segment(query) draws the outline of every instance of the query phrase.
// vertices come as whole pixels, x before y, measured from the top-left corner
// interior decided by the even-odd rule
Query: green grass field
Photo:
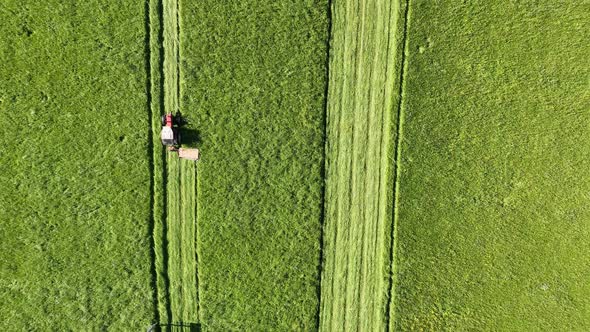
[[[590,329],[589,238],[590,233],[588,195],[590,191],[590,101],[588,57],[590,53],[590,4],[582,2],[549,1],[495,4],[483,1],[437,3],[411,0],[410,4],[407,56],[407,70],[403,92],[403,128],[398,205],[396,270],[397,274],[393,330],[501,331],[586,331]]]
[[[0,140],[0,283],[0,329],[4,331],[99,330],[141,330],[152,320],[155,310],[152,289],[150,215],[150,167],[147,157],[148,120],[146,109],[144,6],[139,2],[113,5],[97,1],[74,2],[70,1],[3,1],[0,5],[0,58],[3,64],[0,68]]]
[[[136,331],[158,322],[164,331],[590,331],[589,237],[590,159],[590,2],[542,1],[314,0],[282,1],[146,0],[113,5],[103,1],[7,1],[0,3],[0,143],[0,329],[8,331],[95,330]],[[183,133],[185,147],[201,148],[201,162],[181,160],[160,145],[161,115],[179,110],[190,120]]]
[[[326,1],[308,2],[260,1],[251,0],[231,3],[215,1],[181,2],[181,42],[182,46],[181,75],[181,108],[194,120],[200,133],[203,156],[198,165],[198,226],[200,322],[205,330],[249,330],[258,331],[313,330],[316,324],[318,301],[322,192],[324,97],[326,78],[327,5]]]

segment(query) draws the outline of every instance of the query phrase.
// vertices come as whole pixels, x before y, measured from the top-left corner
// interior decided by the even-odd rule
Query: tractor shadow
[[[180,129],[181,141],[183,147],[192,148],[199,148],[202,142],[200,132],[196,129],[184,127]]]
[[[155,324],[149,327],[147,331],[150,332],[167,332],[171,331],[192,332],[201,332],[201,326],[199,323],[177,322],[178,323],[160,324]]]

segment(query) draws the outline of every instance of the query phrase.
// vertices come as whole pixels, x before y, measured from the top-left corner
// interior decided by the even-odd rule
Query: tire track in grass
[[[146,4],[146,28],[148,32],[147,40],[149,51],[148,57],[149,81],[148,87],[150,95],[149,101],[150,113],[150,126],[151,134],[150,139],[152,167],[152,204],[154,261],[156,276],[155,294],[157,302],[157,309],[156,322],[168,322],[170,316],[169,295],[168,291],[169,287],[168,270],[167,271],[168,257],[167,249],[168,247],[166,217],[166,186],[165,155],[159,139],[160,123],[160,117],[163,112],[164,103],[163,60],[162,39],[163,41],[162,5],[159,0],[148,0]]]
[[[148,119],[148,158],[149,162],[150,186],[149,198],[150,216],[148,232],[150,239],[150,251],[151,261],[150,272],[152,276],[151,285],[153,296],[152,300],[154,309],[154,315],[152,323],[160,321],[159,306],[159,291],[157,285],[158,274],[156,264],[155,226],[156,220],[154,209],[155,201],[155,185],[154,150],[154,135],[152,99],[151,43],[150,10],[150,2],[146,1],[144,6],[145,16],[145,55],[146,85],[146,104]]]
[[[399,82],[398,29],[400,18],[400,3],[396,1],[366,1],[349,0],[334,3],[332,30],[333,41],[331,45],[327,114],[326,175],[325,263],[322,274],[320,330],[359,330],[363,331],[384,330],[388,327],[388,305],[391,261],[390,257],[393,202],[393,162],[395,154],[394,139],[397,117],[392,108],[398,98],[395,94]]]

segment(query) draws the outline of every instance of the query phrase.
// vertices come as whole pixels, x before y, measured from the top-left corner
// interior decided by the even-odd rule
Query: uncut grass
[[[407,76],[403,110],[405,114],[400,181],[396,299],[393,326],[396,330],[585,331],[590,329],[589,239],[590,231],[590,209],[587,201],[590,188],[590,141],[588,133],[590,94],[588,85],[589,69],[590,6],[583,2],[528,2],[492,4],[488,1],[444,2],[411,1]]]
[[[397,101],[399,70],[398,41],[400,37],[401,12],[399,2],[367,1],[363,2],[344,1],[333,4],[330,73],[327,118],[327,153],[326,211],[324,243],[325,262],[322,274],[320,329],[326,331],[358,330],[369,331],[385,329],[388,314],[386,309],[388,299],[392,217],[393,160],[395,139],[394,132],[396,117],[393,106]]]
[[[4,59],[0,71],[0,141],[2,145],[0,152],[0,279],[0,329],[8,331],[37,330],[140,330],[153,321],[155,308],[151,290],[149,215],[150,175],[148,157],[148,121],[146,101],[146,81],[144,7],[142,3],[109,4],[96,1],[3,1],[0,7],[0,58]]]
[[[315,330],[318,304],[320,229],[322,191],[324,98],[326,76],[327,5],[326,1],[308,2],[260,1],[249,0],[237,2],[204,1],[183,2],[181,7],[182,93],[181,108],[193,121],[201,140],[202,158],[198,165],[198,184],[199,316],[204,330]]]

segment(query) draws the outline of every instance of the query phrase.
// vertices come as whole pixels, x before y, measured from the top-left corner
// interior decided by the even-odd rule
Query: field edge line
[[[168,175],[167,155],[165,149],[160,148],[159,157],[162,166],[160,171],[162,182],[162,204],[161,219],[162,233],[160,234],[162,241],[163,263],[163,270],[162,275],[165,291],[165,298],[164,308],[167,316],[159,323],[171,323],[172,319],[172,314],[170,288],[169,268],[170,264],[169,260],[170,244],[168,238]],[[155,46],[158,50],[158,66],[157,71],[159,75],[159,80],[158,84],[159,90],[159,115],[166,114],[165,79],[165,72],[164,63],[165,59],[164,40],[164,0],[149,0],[157,6],[156,15],[158,16],[154,19],[158,22],[157,40]]]
[[[393,187],[393,225],[391,231],[391,246],[390,265],[391,263],[390,274],[389,297],[386,315],[389,319],[386,326],[387,331],[394,330],[395,322],[396,300],[397,266],[396,262],[397,258],[399,217],[400,184],[401,166],[400,168],[402,147],[404,114],[403,110],[404,102],[404,87],[406,83],[405,77],[406,77],[408,62],[409,43],[408,34],[410,14],[410,0],[404,0],[404,6],[402,40],[403,48],[401,54],[401,63],[399,81],[397,108],[397,124],[396,133]]]
[[[317,271],[318,275],[317,291],[316,324],[316,330],[320,330],[321,323],[322,301],[322,281],[324,272],[325,264],[324,250],[325,246],[325,240],[324,235],[325,231],[326,201],[326,182],[328,166],[327,153],[328,155],[328,135],[327,131],[328,111],[328,104],[330,73],[330,62],[332,39],[332,0],[327,0],[326,44],[325,77],[323,115],[323,133],[324,149],[322,157],[322,165],[321,176],[322,180],[321,197],[320,227],[318,265]]]
[[[158,282],[157,269],[156,247],[155,206],[155,196],[156,186],[154,157],[154,134],[153,117],[154,113],[152,107],[152,77],[151,58],[152,54],[151,49],[151,42],[152,38],[151,29],[151,1],[147,0],[144,5],[145,51],[146,89],[146,102],[148,117],[148,162],[150,182],[149,183],[149,214],[148,233],[150,248],[150,267],[152,296],[153,312],[153,319],[152,324],[160,321],[159,302],[159,291],[157,286]]]

